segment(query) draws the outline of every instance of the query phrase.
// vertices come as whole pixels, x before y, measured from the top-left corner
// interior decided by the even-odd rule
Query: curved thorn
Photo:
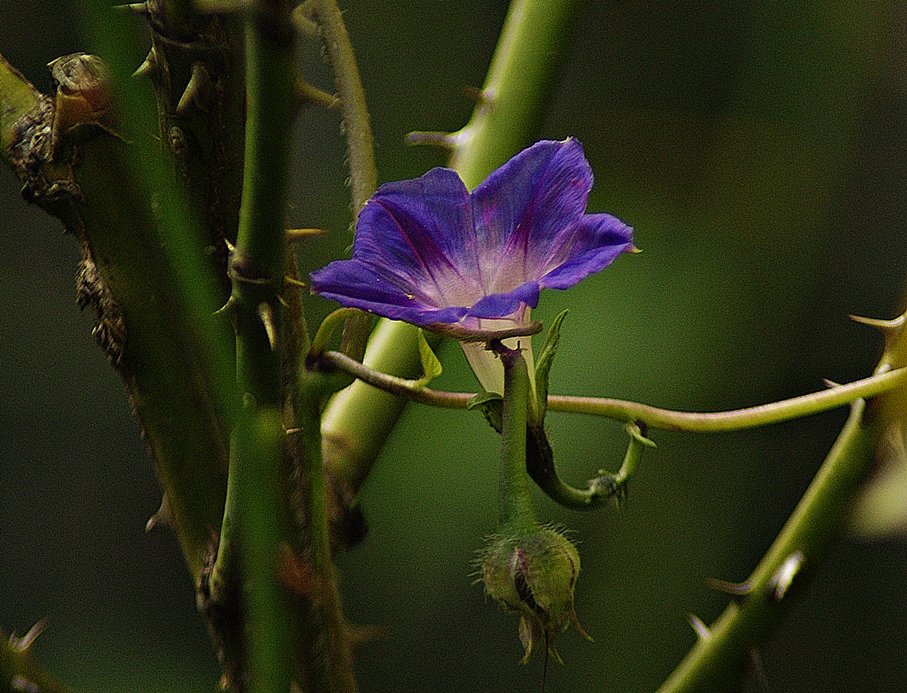
[[[213,315],[216,317],[232,318],[234,310],[235,310],[237,301],[235,297],[231,295],[222,307],[214,311]]]
[[[207,99],[210,89],[210,77],[207,70],[203,64],[199,62],[195,62],[192,66],[192,71],[190,79],[181,97],[175,110],[176,114],[184,114],[192,104],[203,111],[207,110]]]
[[[123,11],[142,16],[147,16],[150,12],[148,2],[143,2],[139,3],[135,3],[116,5],[112,6],[113,9]]]
[[[156,74],[159,66],[156,51],[152,46],[144,61],[132,74],[132,78],[138,78],[149,77]]]
[[[336,112],[341,110],[342,103],[339,97],[312,85],[300,78],[296,83],[296,98],[298,107],[308,104],[317,105],[332,111]]]
[[[439,147],[446,150],[455,150],[459,143],[459,137],[458,133],[443,132],[437,131],[415,131],[408,133],[405,137],[406,144],[416,146],[426,145]]]
[[[711,632],[707,625],[697,616],[691,613],[692,614],[688,614],[688,622],[700,640],[705,641],[709,640],[711,637]]]
[[[890,349],[903,331],[907,322],[907,314],[903,314],[891,320],[869,318],[855,315],[849,315],[850,319],[860,324],[871,327],[881,332],[884,338],[886,350]]]
[[[45,619],[39,619],[21,638],[12,633],[9,638],[9,643],[11,647],[19,652],[23,652],[29,649],[36,639],[45,630],[47,625]]]
[[[161,504],[158,510],[150,516],[145,526],[145,532],[147,533],[159,527],[166,526],[172,526],[172,517],[169,502],[165,494],[162,498]]]
[[[713,578],[709,578],[706,583],[709,588],[724,593],[737,597],[745,596],[751,592],[753,587],[752,583],[749,579],[741,582],[733,582],[721,579]]]
[[[286,229],[286,239],[288,243],[324,236],[328,233],[326,229],[312,228],[298,228],[294,229]]]
[[[788,556],[773,574],[768,586],[771,592],[772,598],[776,601],[781,601],[787,593],[794,579],[801,569],[805,561],[805,556],[803,552],[798,550]]]
[[[257,312],[260,320],[266,332],[271,350],[276,352],[277,346],[277,332],[273,309],[271,305],[265,302],[258,304]]]
[[[200,14],[222,14],[238,12],[244,10],[247,4],[246,0],[194,0],[194,9]]]

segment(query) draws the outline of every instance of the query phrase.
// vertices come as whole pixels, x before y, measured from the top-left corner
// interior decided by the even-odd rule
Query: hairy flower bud
[[[580,560],[576,547],[564,536],[551,528],[538,528],[535,532],[519,536],[494,535],[490,540],[481,557],[482,579],[487,593],[507,610],[519,612],[521,618],[519,628],[520,638],[526,652],[520,663],[527,663],[538,643],[544,642],[549,653],[557,660],[561,661],[554,644],[555,638],[572,623],[585,638],[591,639],[579,623],[574,608],[574,588],[580,568]]]

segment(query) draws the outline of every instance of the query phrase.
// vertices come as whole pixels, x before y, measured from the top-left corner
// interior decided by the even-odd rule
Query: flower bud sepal
[[[524,649],[524,655],[520,663],[525,665],[542,642],[550,655],[558,662],[563,663],[555,647],[556,637],[572,623],[583,637],[592,640],[579,622],[574,607],[574,590],[580,567],[579,555],[573,543],[560,532],[552,528],[535,525],[534,530],[515,533],[501,533],[490,536],[480,558],[482,579],[486,593],[508,611],[517,612],[520,616],[519,633]]]

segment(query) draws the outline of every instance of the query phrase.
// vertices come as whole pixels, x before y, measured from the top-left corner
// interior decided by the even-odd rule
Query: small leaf
[[[502,430],[503,400],[501,395],[493,392],[483,391],[470,399],[467,404],[467,410],[479,409],[482,413],[491,427],[500,434]]]
[[[414,383],[416,387],[425,387],[435,378],[441,375],[443,371],[442,365],[437,357],[428,343],[423,330],[418,330],[418,342],[420,359],[423,375]]]
[[[559,346],[560,327],[568,312],[564,310],[553,320],[546,336],[545,342],[538,359],[535,372],[537,398],[535,410],[536,423],[540,425],[544,419],[547,408],[547,400],[549,388],[549,373]]]

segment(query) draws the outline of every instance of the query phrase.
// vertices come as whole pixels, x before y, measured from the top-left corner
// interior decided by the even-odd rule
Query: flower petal
[[[437,306],[468,306],[482,296],[476,276],[476,247],[469,196],[459,176],[453,170],[437,168],[416,179],[384,184],[363,209],[358,220],[353,258],[379,269],[382,274],[397,277],[410,293],[431,297]]]
[[[564,141],[542,141],[526,149],[494,172],[474,191],[472,198],[482,274],[483,287],[486,294],[505,293],[544,274],[543,266],[552,246],[564,230],[573,227],[583,214],[592,184],[592,173],[579,142],[571,138]]]
[[[467,317],[486,318],[504,318],[512,315],[526,306],[534,308],[538,305],[540,287],[538,281],[529,281],[509,292],[486,296],[478,301],[468,310]]]
[[[544,288],[565,289],[574,285],[589,275],[599,271],[608,265],[619,255],[633,249],[632,236],[634,230],[610,214],[591,214],[585,216],[566,232],[562,233],[556,245],[549,249],[550,255],[543,263],[542,271],[548,270],[540,279],[539,283]]]
[[[393,277],[389,277],[372,266],[356,259],[335,261],[310,275],[313,291],[326,298],[335,300],[345,306],[358,308],[395,320],[402,320],[419,325],[458,322],[466,313],[466,307],[444,307],[422,300],[399,285]]]

